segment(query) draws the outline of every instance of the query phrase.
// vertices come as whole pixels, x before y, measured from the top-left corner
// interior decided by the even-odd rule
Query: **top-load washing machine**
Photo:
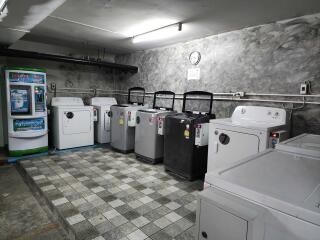
[[[55,148],[60,149],[65,149],[78,147],[92,145],[94,144],[94,128],[93,124],[94,120],[93,113],[93,106],[85,106],[81,98],[67,97],[54,97],[51,102],[52,110],[51,112],[52,116],[52,125],[53,143]]]
[[[137,110],[143,109],[147,109],[149,105],[144,105],[145,89],[139,87],[129,88],[128,95],[128,104],[119,104],[111,106],[110,110],[111,122],[111,147],[116,150],[120,152],[125,153],[133,152],[134,148],[135,137],[136,115]]]
[[[277,149],[294,153],[302,154],[315,157],[320,158],[320,135],[310,134],[305,134],[307,133],[299,135],[293,138],[291,138],[276,145],[276,149]]]
[[[286,111],[284,109],[258,106],[238,106],[233,113],[231,118],[211,120],[209,126],[209,139],[208,162],[208,172],[212,171],[225,165],[255,154],[273,146],[280,141],[288,139],[290,125]]]
[[[226,167],[207,174],[205,181],[210,185],[198,194],[198,201],[196,226],[196,239],[235,240],[319,240],[320,238],[320,158],[274,149],[269,149],[261,153],[241,160]]]
[[[115,98],[109,97],[95,97],[90,99],[90,105],[94,107],[94,120],[95,118],[94,127],[94,137],[95,141],[102,144],[111,142],[110,141],[110,118],[109,114],[111,106],[117,104],[117,102]]]
[[[170,91],[159,91],[154,93],[153,108],[151,109],[142,109],[137,111],[136,122],[137,123],[135,133],[135,152],[137,159],[149,162],[155,164],[163,161],[163,140],[164,138],[162,133],[163,125],[164,118],[169,115],[176,113],[173,111],[174,107],[175,93]]]
[[[208,121],[216,116],[211,113],[213,97],[212,93],[197,91],[193,91],[184,93],[183,100],[183,106],[182,113],[172,115],[168,115],[165,119],[164,140],[164,163],[165,169],[189,180],[193,180],[203,178],[207,167],[208,135]]]

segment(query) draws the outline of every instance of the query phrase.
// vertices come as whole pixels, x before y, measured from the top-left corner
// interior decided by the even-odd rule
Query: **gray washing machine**
[[[175,93],[168,91],[159,91],[154,93],[153,109],[146,109],[138,110],[136,119],[137,125],[136,124],[135,143],[135,151],[137,159],[151,163],[155,164],[163,161],[164,142],[164,138],[163,134],[161,134],[163,126],[164,118],[167,116],[175,113],[173,110],[174,107]]]
[[[146,104],[144,106],[145,89],[139,87],[129,88],[128,95],[128,104],[119,104],[111,106],[110,110],[111,124],[111,147],[115,150],[120,152],[125,153],[133,152],[134,148],[135,136],[136,114],[137,110],[149,108]]]

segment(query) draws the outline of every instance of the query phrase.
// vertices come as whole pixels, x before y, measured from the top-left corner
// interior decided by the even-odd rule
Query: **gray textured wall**
[[[5,126],[4,124],[5,118],[5,114],[4,116],[6,109],[5,111],[4,96],[4,82],[2,77],[0,75],[0,147],[2,147],[4,146],[6,142],[5,139],[4,130]],[[6,58],[4,57],[0,57],[0,70],[5,64],[6,66]]]
[[[115,57],[117,63],[130,64],[139,66],[139,73],[135,75],[120,74],[117,88],[125,90],[132,86],[144,86],[147,91],[162,90],[170,90],[180,93],[192,90],[204,90],[215,92],[241,91],[263,93],[288,93],[295,94],[299,93],[300,82],[311,79],[314,92],[320,93],[320,14],[316,14],[299,18],[240,30],[213,36],[189,42],[152,50],[143,51]],[[320,106],[308,105],[302,110],[293,112],[293,136],[303,132],[312,132],[320,134]],[[201,81],[186,81],[187,69],[192,67],[188,60],[189,54],[193,51],[199,51],[202,56],[199,66],[201,70]],[[239,102],[216,102],[213,107],[218,117],[228,117]],[[282,106],[270,103],[262,105],[271,106]],[[177,101],[177,110],[180,110],[180,103]],[[244,104],[257,104],[255,103],[240,103]]]

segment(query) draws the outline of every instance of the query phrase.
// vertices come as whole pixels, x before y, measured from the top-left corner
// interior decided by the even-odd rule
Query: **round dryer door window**
[[[224,145],[225,145],[229,144],[230,140],[230,137],[226,134],[222,133],[221,135],[220,133],[219,139],[220,143]]]

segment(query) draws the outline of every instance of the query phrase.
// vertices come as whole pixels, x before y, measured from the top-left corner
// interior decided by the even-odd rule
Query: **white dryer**
[[[95,97],[90,99],[90,105],[94,107],[94,114],[95,118],[94,127],[94,137],[95,141],[102,144],[111,142],[110,141],[110,107],[113,105],[117,104],[117,102],[115,98],[109,97]]]
[[[289,139],[276,145],[276,149],[277,149],[294,153],[302,154],[315,157],[320,158],[320,135],[310,134],[302,134],[300,135]]]
[[[256,155],[246,158],[226,167],[207,174],[205,181],[210,185],[198,195],[196,239],[239,240],[320,240],[320,159],[305,155],[296,154],[275,149],[270,149]]]
[[[210,120],[209,127],[209,139],[208,164],[207,173],[221,167],[241,159],[257,153],[271,147],[280,140],[284,140],[288,138],[288,136],[290,125],[285,109],[256,106],[238,106],[233,113],[231,118]]]
[[[54,146],[58,149],[65,149],[78,147],[92,145],[94,144],[93,110],[93,106],[85,106],[81,98],[67,97],[54,97],[51,102],[52,110],[52,126],[53,142]]]

